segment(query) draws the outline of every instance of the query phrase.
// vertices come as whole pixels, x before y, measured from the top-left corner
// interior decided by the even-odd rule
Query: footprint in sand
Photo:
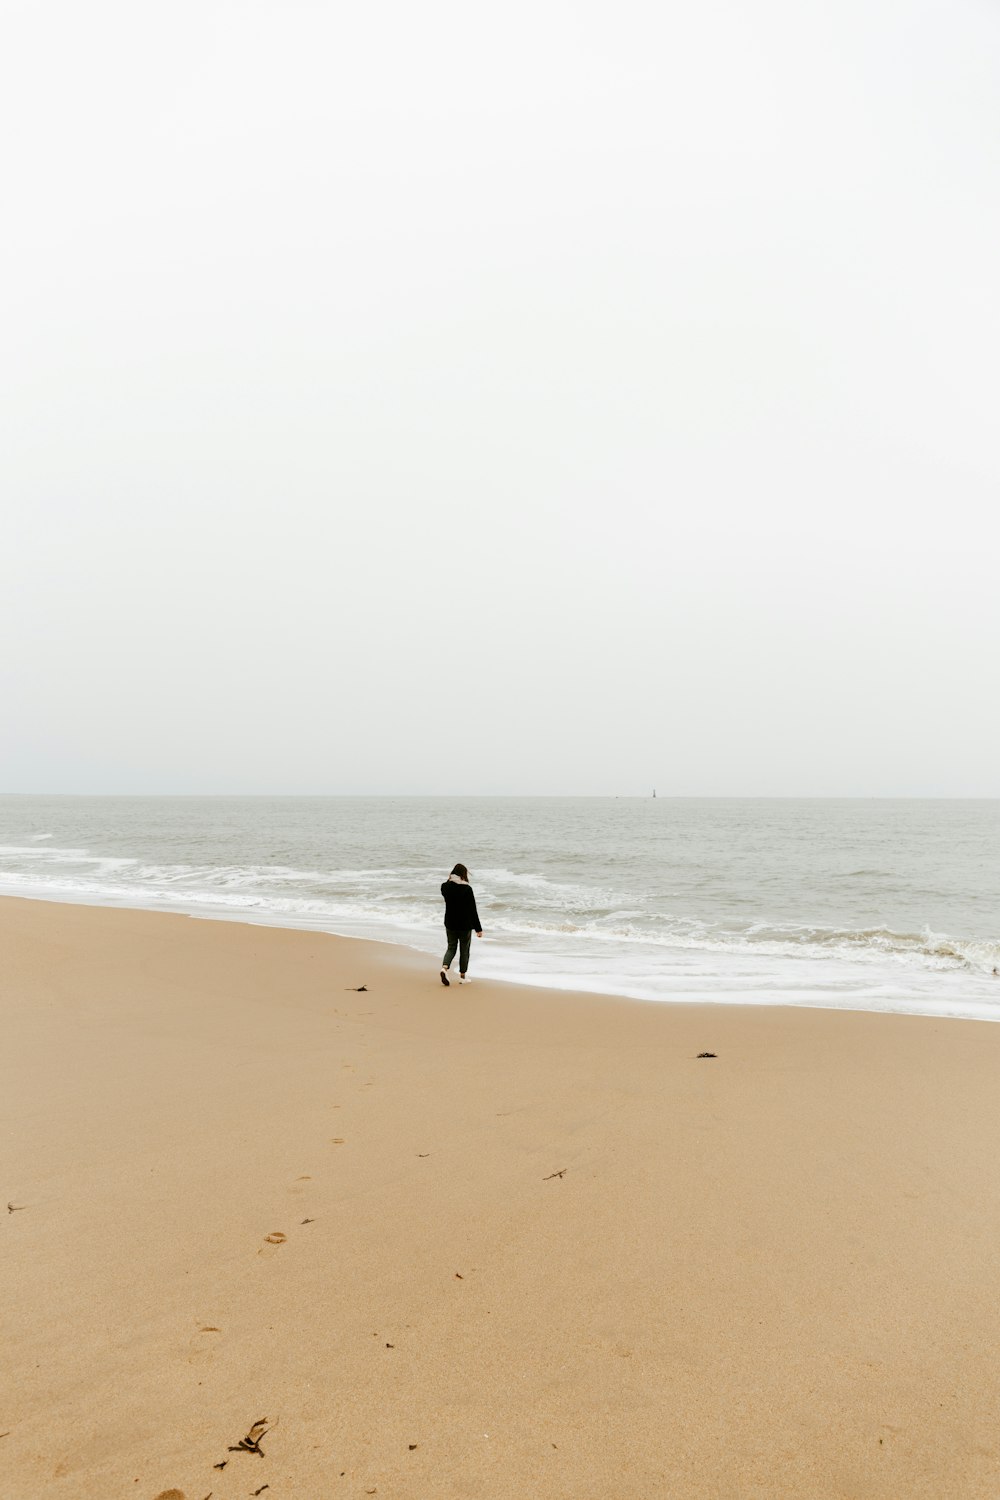
[[[161,1492],[153,1500],[186,1500],[185,1493],[176,1488],[172,1488]]]
[[[258,1251],[258,1255],[272,1255],[276,1253],[277,1248],[286,1243],[287,1237],[285,1233],[278,1231],[274,1231],[264,1237],[264,1243]]]
[[[330,1143],[333,1144],[345,1144],[345,1138],[337,1137],[335,1138],[331,1138]]]
[[[289,1189],[292,1194],[300,1194],[306,1190],[300,1185],[312,1181],[312,1177],[308,1175],[304,1175],[297,1178]]]
[[[216,1353],[215,1338],[206,1336],[217,1335],[221,1333],[221,1329],[213,1325],[200,1326],[197,1332],[189,1341],[187,1358],[189,1363],[214,1358]]]

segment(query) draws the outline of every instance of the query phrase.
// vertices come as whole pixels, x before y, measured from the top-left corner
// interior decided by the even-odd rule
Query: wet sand
[[[0,902],[0,1306],[0,1494],[7,1500],[91,1497],[300,1500],[376,1495],[386,1500],[618,1500],[623,1498],[970,1500],[1000,1493],[1000,1027],[987,1023],[811,1010],[659,1005],[487,983],[444,989],[420,955],[385,945],[185,917],[8,900]],[[260,1453],[235,1447],[266,1417]]]

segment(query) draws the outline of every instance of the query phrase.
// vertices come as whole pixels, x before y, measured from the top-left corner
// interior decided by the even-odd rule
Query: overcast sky
[[[615,0],[305,2],[301,0],[6,1],[0,50],[3,233],[0,239],[0,790],[70,792],[617,793],[1000,796],[1000,10],[992,0]]]

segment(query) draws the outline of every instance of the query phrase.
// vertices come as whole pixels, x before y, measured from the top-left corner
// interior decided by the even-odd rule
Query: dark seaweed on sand
[[[239,1441],[237,1445],[230,1445],[228,1451],[245,1451],[265,1456],[260,1444],[262,1438],[268,1430],[268,1419],[260,1419],[251,1426],[246,1436]]]

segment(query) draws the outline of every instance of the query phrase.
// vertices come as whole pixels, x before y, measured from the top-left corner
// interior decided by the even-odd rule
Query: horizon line
[[[390,800],[596,800],[679,801],[999,801],[1000,794],[918,793],[742,793],[724,792],[684,793],[614,793],[484,792],[445,793],[433,792],[256,792],[184,791],[159,792],[139,791],[110,792],[30,791],[0,790],[0,798],[181,799],[228,800],[317,800],[321,799]]]

